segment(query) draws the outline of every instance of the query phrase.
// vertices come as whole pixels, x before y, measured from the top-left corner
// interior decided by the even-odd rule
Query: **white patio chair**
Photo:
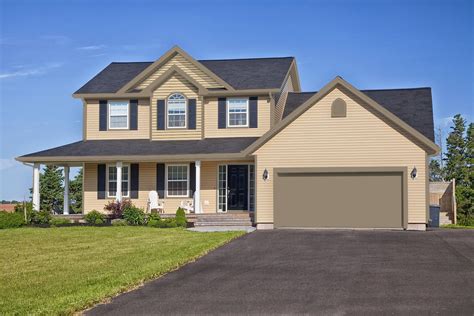
[[[187,200],[183,200],[185,201],[181,201],[180,206],[181,208],[185,210],[186,213],[194,213],[194,205],[193,201]]]
[[[157,210],[158,213],[163,213],[164,211],[164,201],[160,201],[158,193],[155,191],[150,191],[148,197],[147,210],[150,214],[152,210]]]

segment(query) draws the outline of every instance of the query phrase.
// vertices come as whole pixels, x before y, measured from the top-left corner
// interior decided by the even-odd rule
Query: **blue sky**
[[[474,2],[457,0],[439,1],[224,1],[44,1],[0,0],[0,155],[0,199],[21,199],[28,196],[28,189],[31,185],[31,168],[12,160],[16,156],[80,140],[82,136],[82,102],[71,97],[72,93],[112,61],[153,61],[176,43],[197,59],[211,59],[274,56],[296,56],[303,90],[317,90],[338,74],[360,89],[415,87],[432,86],[436,125],[447,127],[450,117],[459,112],[472,121],[474,98],[473,30]]]

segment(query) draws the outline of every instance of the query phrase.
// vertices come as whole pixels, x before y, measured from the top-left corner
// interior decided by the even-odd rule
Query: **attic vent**
[[[333,102],[331,108],[331,117],[346,117],[347,111],[347,106],[345,101],[339,98],[334,101]]]

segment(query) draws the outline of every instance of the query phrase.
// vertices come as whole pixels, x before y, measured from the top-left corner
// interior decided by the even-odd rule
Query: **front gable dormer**
[[[157,78],[154,83],[155,87],[151,92],[151,140],[176,139],[202,139],[202,103],[200,93],[204,88],[191,78],[181,71],[172,71],[166,75],[162,75],[162,78]],[[177,120],[180,122],[172,123]]]
[[[174,67],[178,68],[202,86],[208,89],[223,89],[231,91],[235,90],[231,86],[185,52],[179,47],[175,46],[143,71],[127,84],[120,89],[119,92],[141,92],[165,74]]]

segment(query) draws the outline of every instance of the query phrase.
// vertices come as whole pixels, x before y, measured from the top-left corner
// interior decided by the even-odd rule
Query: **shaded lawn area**
[[[46,314],[71,313],[91,306],[105,299],[172,270],[243,234],[239,232],[200,233],[187,231],[183,229],[160,229],[145,227],[69,227],[44,229],[40,228],[6,229],[0,231],[0,314],[24,314],[41,313]]]

